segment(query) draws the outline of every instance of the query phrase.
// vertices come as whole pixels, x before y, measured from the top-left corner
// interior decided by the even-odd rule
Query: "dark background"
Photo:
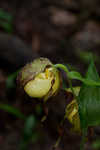
[[[0,9],[4,11],[13,17],[10,23],[5,19],[0,18],[0,101],[6,103],[10,104],[20,110],[26,115],[34,114],[34,110],[37,104],[35,100],[32,100],[22,92],[17,87],[12,89],[7,94],[6,87],[6,81],[9,75],[19,69],[27,63],[40,56],[49,58],[53,63],[62,63],[67,64],[69,68],[73,68],[79,71],[84,74],[88,66],[89,61],[88,57],[91,51],[93,54],[98,71],[100,72],[100,61],[99,57],[100,51],[100,0],[58,0],[27,0],[29,1],[21,0],[23,1],[15,0],[0,0]],[[40,123],[38,128],[40,135],[40,137],[35,144],[30,143],[27,150],[42,150],[52,150],[52,147],[56,140],[58,136],[57,128],[60,121],[64,114],[64,110],[66,103],[66,94],[62,91],[55,97],[50,99],[47,105],[49,108],[49,113],[47,121],[44,123],[43,128]],[[19,143],[21,139],[21,134],[23,126],[23,121],[3,111],[0,111],[0,150],[18,150]],[[65,133],[59,146],[56,150],[78,150],[81,137],[75,133],[71,133],[69,129],[71,125],[68,123],[67,119],[64,125]],[[92,150],[91,143],[95,139],[96,133],[97,135],[100,133],[99,128],[92,138],[87,142],[86,146],[86,150]],[[1,23],[3,20],[6,24],[10,24],[11,30],[5,28]],[[77,81],[73,84],[77,85]]]

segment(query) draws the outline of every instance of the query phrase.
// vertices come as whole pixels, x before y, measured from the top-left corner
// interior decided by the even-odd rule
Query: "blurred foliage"
[[[25,121],[26,118],[20,111],[12,106],[5,104],[0,104],[0,109],[5,111],[21,119],[24,119]]]
[[[35,109],[37,115],[41,115],[43,110],[43,109],[41,105],[42,104],[38,104]]]
[[[4,29],[4,31],[6,31],[8,33],[12,33],[13,29],[12,24],[13,19],[12,15],[11,15],[7,12],[6,12],[1,9],[0,10],[0,27]]]
[[[80,58],[83,63],[88,64],[90,63],[91,55],[92,53],[90,51],[86,51],[78,50],[76,51],[76,55]],[[99,63],[99,56],[95,53],[94,52],[93,57],[95,62]]]
[[[29,143],[32,142],[33,142],[33,143],[37,141],[38,137],[38,134],[36,130],[34,129],[36,129],[36,125],[37,123],[36,119],[34,115],[30,115],[29,117],[24,116],[24,114],[22,113],[17,109],[12,106],[5,104],[0,104],[0,109],[6,111],[6,112],[11,114],[21,119],[24,119],[25,123],[24,124],[24,128],[22,132],[22,138],[21,142],[20,147],[21,150],[26,150]]]
[[[92,145],[93,148],[97,150],[100,150],[100,139],[99,139],[95,141]]]
[[[6,89],[11,89],[16,87],[15,81],[18,74],[19,70],[9,75],[6,81]]]
[[[26,119],[26,121],[24,127],[22,139],[20,146],[20,150],[25,150],[29,147],[27,147],[30,142],[36,143],[35,142],[37,141],[38,137],[38,133],[35,131],[37,122],[35,118],[35,116],[31,115]]]

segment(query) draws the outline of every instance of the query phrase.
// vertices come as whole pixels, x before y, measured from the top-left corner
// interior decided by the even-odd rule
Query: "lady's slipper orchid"
[[[77,100],[73,99],[67,106],[65,112],[65,119],[66,117],[73,126],[72,130],[76,132],[81,132],[80,121],[79,113]],[[79,95],[80,87],[77,87],[73,88],[75,95],[78,96]],[[70,87],[68,90],[67,88],[67,92],[71,92],[71,91]]]
[[[58,90],[60,86],[60,81],[61,81],[59,72],[47,58],[41,58],[34,60],[34,61],[29,64],[28,64],[24,67],[22,69],[18,76],[18,80],[21,86],[23,86],[25,91],[30,97],[39,98],[44,98],[42,99],[46,100],[50,97],[54,95]]]

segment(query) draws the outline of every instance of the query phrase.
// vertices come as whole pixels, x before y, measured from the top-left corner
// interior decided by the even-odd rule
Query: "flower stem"
[[[75,94],[72,86],[72,82],[68,75],[69,74],[69,70],[68,69],[65,65],[61,64],[57,64],[53,66],[57,67],[55,68],[59,68],[66,72],[66,77],[67,75],[69,85],[75,99],[76,98],[77,99],[76,95]]]
[[[76,96],[72,85],[72,81],[68,75],[69,74],[69,70],[68,69],[65,65],[61,64],[57,64],[53,66],[60,69],[62,69],[66,74],[69,85],[70,88],[75,99],[77,100],[77,96]],[[55,145],[53,146],[56,147],[59,145],[61,138],[61,136],[59,136],[57,140]],[[63,126],[64,122],[66,118],[65,114],[63,120],[61,120],[60,125],[61,126]],[[84,150],[82,149],[81,149],[79,150]],[[67,106],[66,107],[67,109]],[[83,144],[82,143],[82,145],[83,145]]]

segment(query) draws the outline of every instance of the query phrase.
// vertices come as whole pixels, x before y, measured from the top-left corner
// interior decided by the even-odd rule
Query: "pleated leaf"
[[[83,129],[88,127],[89,126],[93,126],[100,125],[100,86],[90,86],[83,83],[82,87],[80,91],[78,99],[79,111],[80,118],[81,128]],[[98,82],[100,82],[99,76],[96,70],[96,68],[93,61],[92,61],[90,65],[89,66],[88,70],[86,74],[86,79],[88,80],[92,80]]]

